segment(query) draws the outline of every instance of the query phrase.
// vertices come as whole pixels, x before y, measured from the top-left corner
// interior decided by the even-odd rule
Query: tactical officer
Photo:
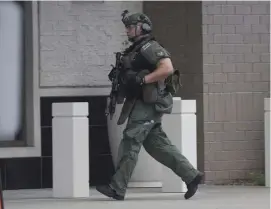
[[[107,196],[119,200],[124,200],[127,187],[130,178],[136,165],[139,153],[142,145],[149,154],[156,160],[169,168],[185,182],[187,186],[187,191],[184,196],[186,200],[190,198],[196,193],[199,184],[203,177],[203,174],[194,168],[190,163],[171,142],[162,128],[161,124],[162,116],[171,112],[173,101],[172,95],[169,88],[165,83],[166,79],[171,76],[174,72],[169,52],[157,42],[151,34],[152,28],[152,24],[149,18],[144,14],[140,13],[130,14],[125,9],[122,20],[125,26],[128,38],[132,44],[129,48],[125,50],[122,60],[124,68],[122,75],[122,81],[123,91],[126,98],[119,119],[118,124],[123,124],[128,117],[128,120],[119,149],[118,163],[116,171],[111,180],[110,184],[95,187],[98,191]]]

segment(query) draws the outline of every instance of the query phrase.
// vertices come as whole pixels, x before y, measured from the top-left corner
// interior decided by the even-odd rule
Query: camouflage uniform
[[[202,178],[202,174],[192,166],[189,162],[171,142],[162,128],[161,123],[163,114],[171,113],[173,102],[172,95],[166,90],[166,86],[159,82],[152,84],[135,85],[131,80],[135,80],[135,76],[139,80],[143,78],[145,74],[153,71],[157,68],[159,60],[163,58],[170,58],[169,52],[157,42],[154,38],[149,35],[145,35],[140,41],[134,43],[130,48],[131,49],[136,46],[141,45],[137,51],[132,53],[127,53],[123,60],[130,60],[130,63],[126,64],[129,68],[124,76],[127,80],[125,89],[126,91],[126,99],[119,119],[118,124],[123,124],[128,117],[128,120],[119,149],[118,163],[115,174],[113,176],[111,182],[108,186],[103,186],[97,187],[97,190],[108,196],[118,199],[124,199],[129,180],[137,163],[138,155],[143,145],[146,151],[156,160],[169,168],[185,182],[188,186],[191,185],[190,193],[188,192],[185,197],[188,198],[196,193],[197,185]]]

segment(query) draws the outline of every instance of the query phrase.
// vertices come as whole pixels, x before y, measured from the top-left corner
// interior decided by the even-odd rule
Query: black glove
[[[132,82],[136,85],[142,86],[145,82],[145,81],[144,77],[142,77],[138,75],[137,75],[131,79],[131,83]]]
[[[131,81],[131,84],[142,86],[145,82],[144,76],[145,78],[145,76],[136,75],[132,77],[131,77],[129,81],[130,83]]]
[[[145,76],[150,73],[149,72],[148,70],[142,70],[138,72],[130,70],[131,71],[127,71],[125,77],[126,77],[126,81],[127,85],[136,87],[140,87],[145,84]]]

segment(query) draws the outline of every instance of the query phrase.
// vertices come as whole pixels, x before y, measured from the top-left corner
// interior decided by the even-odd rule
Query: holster
[[[169,114],[171,113],[173,106],[173,97],[170,92],[166,91],[165,88],[164,82],[156,82],[158,83],[153,83],[144,85],[142,93],[144,103],[153,104],[156,111],[160,113]]]
[[[173,104],[173,97],[170,92],[165,91],[164,94],[158,96],[158,98],[154,106],[155,106],[155,110],[158,112],[166,114],[170,114],[172,112]]]

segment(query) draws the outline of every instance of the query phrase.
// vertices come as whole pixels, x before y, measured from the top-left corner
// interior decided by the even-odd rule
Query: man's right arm
[[[163,58],[158,62],[158,66],[157,67],[153,72],[149,74],[144,77],[145,83],[147,84],[155,82],[164,80],[165,79],[174,72],[173,66],[171,61],[170,58]]]
[[[164,48],[158,43],[158,42],[154,41],[149,43],[142,47],[141,52],[142,55],[147,61],[149,63],[152,65],[156,66],[155,70],[149,74],[145,76],[145,83],[151,83],[163,80],[167,78],[168,76],[174,72],[173,66],[170,57],[171,57],[168,51]]]

